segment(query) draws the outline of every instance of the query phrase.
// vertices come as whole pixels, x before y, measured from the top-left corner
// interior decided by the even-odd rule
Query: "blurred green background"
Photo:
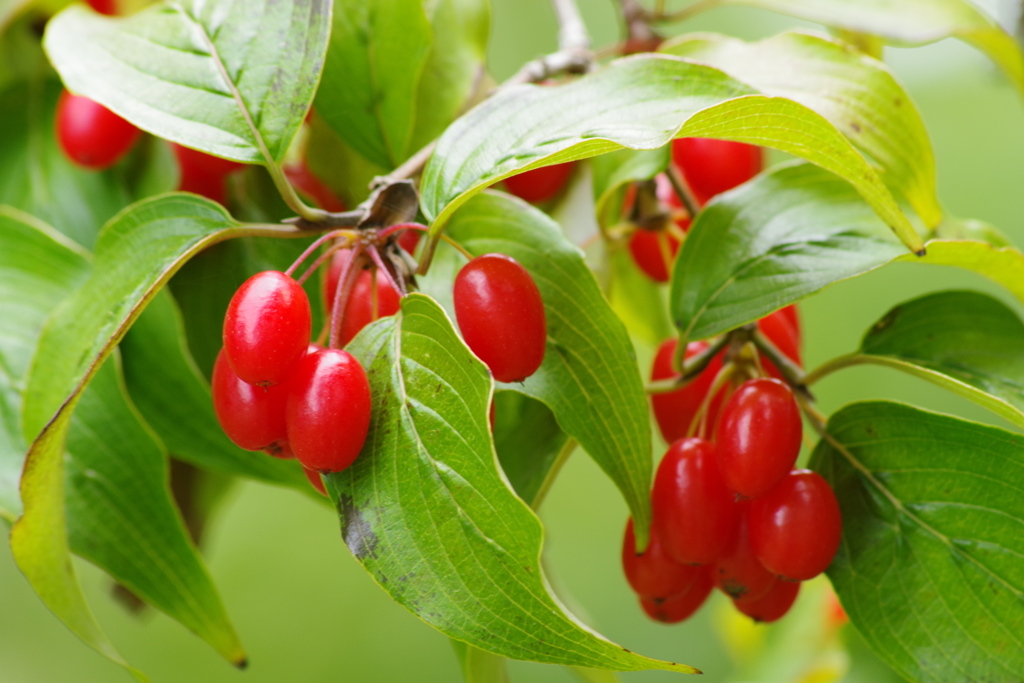
[[[420,683],[459,681],[460,677],[448,640],[391,601],[350,556],[340,540],[336,515],[297,493],[247,483],[238,486],[208,535],[206,549],[210,567],[250,656],[250,670],[238,673],[178,624],[155,612],[133,617],[109,598],[110,583],[99,571],[81,561],[77,568],[99,619],[124,656],[158,683],[244,681],[251,683],[416,681]],[[952,214],[987,220],[1024,245],[1024,114],[1020,97],[979,53],[954,40],[914,50],[886,49],[886,58],[917,101],[932,137],[938,164],[940,195]],[[693,620],[674,628],[656,624],[643,617],[621,573],[618,557],[626,509],[616,490],[584,454],[577,453],[562,472],[541,512],[548,529],[547,557],[554,572],[592,626],[622,645],[651,656],[685,662],[704,670],[706,683],[741,680],[721,629],[728,605],[717,593]],[[6,543],[0,551],[0,683],[102,682],[131,680],[125,672],[85,647],[45,609],[14,565]],[[936,289],[973,288],[992,293],[1020,310],[1005,294],[979,276],[950,269],[906,264],[877,271],[854,281],[841,283],[801,303],[808,368],[854,347],[864,330],[896,303]],[[826,413],[857,399],[888,398],[999,425],[999,421],[984,410],[921,381],[881,368],[848,369],[822,382],[815,391]],[[495,78],[505,78],[525,61],[556,48],[556,24],[548,0],[494,0],[490,61]],[[720,8],[668,33],[706,29],[752,39],[804,24],[774,14],[741,8]],[[596,47],[616,41],[620,30],[613,0],[579,0]],[[849,626],[841,634],[853,657],[847,681],[881,682],[898,679],[867,652]],[[575,680],[564,668],[515,662],[511,667],[513,680],[539,683]],[[671,673],[623,674],[623,681],[668,681]],[[756,639],[771,629],[761,626],[742,631]],[[994,0],[985,7],[995,13],[1010,9]],[[743,680],[793,680],[765,674]],[[787,620],[770,637],[784,639]]]

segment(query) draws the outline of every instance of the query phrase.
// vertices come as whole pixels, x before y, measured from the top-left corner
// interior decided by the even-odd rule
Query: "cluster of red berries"
[[[671,443],[659,466],[652,492],[653,521],[650,545],[637,555],[631,520],[627,525],[621,558],[627,578],[649,617],[670,624],[686,619],[701,606],[715,585],[730,597],[739,611],[763,623],[780,619],[795,601],[800,583],[826,570],[839,546],[841,531],[839,504],[829,484],[815,472],[793,469],[801,446],[802,425],[799,407],[788,385],[776,378],[758,377],[745,381],[726,399],[714,380],[723,367],[721,356],[716,356],[699,377],[682,389],[654,396],[655,411],[662,432]],[[794,309],[784,309],[758,322],[762,331],[790,358],[798,363],[799,334]],[[675,345],[667,342],[655,362],[654,376],[665,375],[663,365],[668,364]],[[714,439],[687,437],[700,424],[700,434],[710,424]],[[706,344],[696,343],[687,348],[688,357],[705,350]]]
[[[237,446],[281,458],[297,458],[313,485],[323,493],[324,489],[320,474],[342,471],[356,459],[364,444],[371,418],[371,392],[367,376],[359,361],[345,350],[311,343],[311,309],[304,288],[287,273],[266,270],[249,278],[234,294],[224,319],[223,347],[216,360],[212,381],[214,410],[226,434]],[[452,291],[456,315],[466,344],[486,364],[497,381],[520,381],[537,371],[544,357],[547,331],[543,303],[534,280],[522,265],[507,255],[492,253],[473,258],[459,271]],[[329,257],[332,261],[325,279],[324,295],[333,318],[341,315],[331,346],[345,346],[369,322],[398,313],[401,298],[392,274],[374,266],[349,275],[357,253],[342,242],[310,268],[303,280]],[[419,231],[402,224],[382,232],[381,240],[398,231],[397,245],[408,251],[415,249]],[[342,306],[338,300],[343,276],[351,281]],[[372,240],[367,249],[377,250]]]
[[[743,184],[759,173],[763,166],[763,154],[760,147],[737,142],[700,138],[680,138],[672,142],[672,162],[678,169],[699,205],[703,206],[715,196]],[[640,224],[630,237],[629,248],[634,261],[646,275],[657,282],[667,282],[683,237],[690,227],[692,218],[687,212],[671,184],[663,174],[655,178],[657,198],[669,209],[673,222],[650,227]]]

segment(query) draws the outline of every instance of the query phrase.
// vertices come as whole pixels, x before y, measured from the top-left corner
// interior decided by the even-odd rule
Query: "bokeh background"
[[[250,656],[249,670],[237,672],[177,623],[155,612],[132,617],[110,598],[110,582],[94,567],[79,561],[78,570],[99,620],[124,656],[160,683],[418,682],[459,682],[460,675],[448,640],[391,601],[349,555],[341,541],[335,513],[300,494],[251,483],[238,485],[210,531],[205,544],[209,565]],[[584,453],[576,452],[540,511],[548,529],[547,559],[558,581],[591,625],[620,644],[648,655],[688,663],[705,671],[704,683],[745,680],[767,683],[797,680],[770,662],[752,675],[740,665],[776,647],[777,659],[787,659],[814,636],[782,621],[780,627],[748,627],[729,618],[727,602],[717,593],[692,621],[669,628],[644,618],[620,571],[618,556],[626,509],[616,490]],[[980,53],[954,40],[912,50],[887,48],[884,56],[920,106],[937,154],[940,195],[951,214],[986,220],[1003,230],[1019,245],[1024,243],[1024,112],[1021,99]],[[46,610],[15,567],[7,543],[0,544],[0,683],[92,683],[131,680],[125,672],[85,647]],[[989,292],[1020,310],[1014,301],[980,276],[952,269],[902,263],[840,284],[802,302],[807,367],[854,348],[863,331],[895,304],[933,290],[967,288]],[[855,400],[888,398],[995,424],[1001,421],[982,409],[919,380],[885,369],[853,368],[826,379],[815,390],[826,413]],[[555,50],[557,28],[549,0],[494,0],[490,57],[493,76],[502,80],[528,59]],[[792,27],[819,28],[764,11],[722,7],[665,33],[710,30],[755,40]],[[882,683],[899,679],[870,653],[851,627],[840,634],[852,665],[843,680]],[[620,30],[613,0],[579,0],[596,47],[615,42]],[[513,681],[539,683],[576,680],[561,667],[515,662],[510,668]],[[979,4],[1009,26],[1016,20],[1016,3],[993,1]],[[672,674],[648,672],[621,675],[624,682],[668,681]]]

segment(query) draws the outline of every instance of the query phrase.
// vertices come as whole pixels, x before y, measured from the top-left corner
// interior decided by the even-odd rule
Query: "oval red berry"
[[[567,162],[530,170],[505,179],[504,184],[508,192],[528,202],[535,203],[542,203],[555,197],[564,187],[572,174],[574,162]]]
[[[771,623],[783,617],[793,605],[799,593],[800,583],[776,579],[765,594],[756,599],[743,597],[734,600],[734,605],[742,613],[761,623]]]
[[[287,396],[287,385],[281,385],[264,388],[246,383],[237,376],[228,363],[222,349],[215,362],[212,378],[212,394],[215,413],[222,428],[231,441],[243,449],[256,451],[268,449],[276,453],[281,448],[278,442],[286,439],[285,408]]]
[[[58,140],[63,151],[74,162],[89,169],[100,170],[110,167],[128,153],[140,135],[139,129],[102,105],[86,97],[72,94],[66,91],[61,94],[58,102],[55,121]]]
[[[641,597],[640,603],[646,614],[653,620],[669,624],[678,623],[687,619],[691,616],[704,604],[714,585],[713,581],[707,571],[702,568],[697,568],[697,577],[688,591],[672,598],[662,600],[645,597]]]
[[[767,495],[751,503],[749,522],[751,545],[755,554],[765,567],[777,575],[792,580],[807,580],[823,572],[831,562],[839,546],[842,529],[840,508],[835,495],[828,483],[817,473],[807,470],[796,470],[789,474]]]
[[[742,598],[752,600],[759,598],[766,594],[776,580],[776,576],[765,568],[755,556],[750,545],[748,526],[749,503],[742,503],[740,520],[734,542],[712,567],[712,575],[718,588],[734,599]]]
[[[720,476],[715,458],[715,444],[702,439],[690,438],[672,443],[657,469],[652,495],[655,528],[668,554],[677,561],[686,564],[707,564],[715,562],[732,544],[739,520],[739,510],[734,500],[734,494],[727,489]]]
[[[228,362],[239,377],[250,384],[267,386],[281,383],[286,380],[306,353],[311,331],[311,313],[308,298],[302,287],[290,277],[278,271],[264,271],[251,277],[237,290],[230,303],[225,318],[223,331],[224,349]]]
[[[667,230],[651,230],[639,228],[633,232],[629,242],[629,248],[635,263],[646,275],[657,282],[667,282],[670,276],[671,269],[680,246],[680,241]]]
[[[791,391],[787,385],[776,379],[759,378],[746,381],[732,395],[723,407],[717,431],[718,463],[723,480],[729,489],[747,498],[756,499],[766,494],[790,472],[799,454],[802,437],[802,423],[799,409]]]
[[[681,138],[673,141],[672,156],[698,201],[703,205],[716,195],[731,189],[751,179],[761,171],[763,166],[763,154],[760,147],[738,142],[705,138]]]
[[[700,375],[684,387],[675,391],[653,394],[651,398],[653,410],[661,433],[666,442],[671,443],[686,436],[689,427],[712,385],[715,377],[722,368],[722,354],[716,355]],[[679,375],[672,369],[672,360],[677,344],[677,339],[669,339],[661,344],[653,362],[651,374],[651,380],[671,379]],[[716,424],[724,395],[719,394],[710,401],[705,423],[713,430]],[[689,358],[705,350],[708,345],[706,341],[688,343],[684,358]]]
[[[637,555],[632,518],[627,523],[624,537],[621,557],[625,575],[632,589],[639,595],[644,597],[665,599],[680,595],[688,590],[702,570],[697,566],[680,564],[667,555],[653,528],[649,543],[643,554]]]
[[[486,364],[497,381],[506,382],[521,381],[533,374],[540,366],[545,352],[547,331],[545,310],[539,291],[532,277],[515,259],[505,255],[492,253],[476,257],[460,270],[455,281],[453,295],[456,317],[464,340],[471,350]]]
[[[325,349],[308,355],[300,362],[290,383],[286,411],[288,441],[296,457],[304,467],[324,473],[344,470],[357,458],[365,441],[371,417],[371,393],[367,376],[359,361],[346,351],[338,349]]]

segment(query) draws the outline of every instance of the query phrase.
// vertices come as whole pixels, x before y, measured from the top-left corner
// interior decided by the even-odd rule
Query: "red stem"
[[[313,262],[313,263],[297,281],[298,284],[302,284],[329,258],[336,252],[343,249],[350,248],[350,243],[346,242],[333,245]]]
[[[341,331],[344,315],[351,292],[365,262],[363,243],[357,243],[350,258],[339,276],[334,304],[332,311],[332,323],[329,344],[329,348],[337,348],[340,341]]]
[[[325,242],[337,237],[347,231],[341,230],[335,230],[325,234],[313,242],[296,260],[285,272],[286,275],[291,276],[301,263],[320,246]]]
[[[384,238],[398,231],[409,229],[418,230],[424,232],[428,232],[429,228],[424,225],[416,223],[401,223],[390,226],[379,231],[377,235],[381,238]]]
[[[402,296],[406,296],[407,292],[403,281],[400,285],[392,275],[376,249],[372,247],[369,251],[371,257],[376,265],[385,275],[392,285]]]

